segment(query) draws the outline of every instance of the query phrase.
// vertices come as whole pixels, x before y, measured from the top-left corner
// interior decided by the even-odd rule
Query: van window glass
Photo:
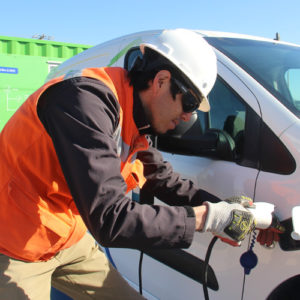
[[[213,46],[230,58],[253,77],[271,93],[287,108],[299,118],[300,114],[299,100],[298,96],[299,94],[294,82],[290,83],[287,79],[289,75],[295,79],[299,78],[300,70],[300,47],[295,45],[285,44],[281,44],[275,41],[271,42],[256,40],[233,38],[224,38],[206,37],[205,39]]]
[[[285,74],[285,80],[292,97],[295,105],[298,110],[300,111],[300,84],[299,86],[300,78],[300,69],[289,69]]]
[[[246,110],[245,105],[237,94],[232,91],[221,79],[218,79],[214,87],[208,96],[211,107],[208,116],[208,129],[218,129],[226,131],[234,140],[239,132],[240,133],[245,130]]]

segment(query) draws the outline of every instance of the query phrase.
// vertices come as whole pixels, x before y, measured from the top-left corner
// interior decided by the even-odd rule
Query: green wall
[[[58,42],[30,39],[26,39],[0,36],[0,131],[8,120],[21,104],[25,101],[28,96],[43,84],[52,66],[52,68],[69,58],[89,48],[89,45],[71,44]]]

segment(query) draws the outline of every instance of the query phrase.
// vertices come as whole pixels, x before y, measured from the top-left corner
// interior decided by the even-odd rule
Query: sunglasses
[[[181,82],[174,78],[172,78],[172,79],[182,94],[182,106],[183,112],[188,113],[192,112],[198,109],[201,102],[201,100],[194,95],[191,91],[184,86]]]

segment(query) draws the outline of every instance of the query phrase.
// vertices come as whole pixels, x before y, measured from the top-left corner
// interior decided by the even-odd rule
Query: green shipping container
[[[74,44],[33,39],[28,39],[12,37],[0,36],[0,132],[8,120],[21,104],[25,101],[28,96],[43,84],[49,72],[55,67],[67,59],[91,47],[92,46],[86,45]]]

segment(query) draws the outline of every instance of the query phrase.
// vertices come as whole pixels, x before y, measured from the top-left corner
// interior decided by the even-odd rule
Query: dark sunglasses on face
[[[199,106],[201,102],[201,100],[194,95],[191,91],[184,86],[181,82],[174,78],[172,78],[172,79],[179,89],[182,94],[182,106],[183,112],[188,113],[192,112],[198,109]]]

